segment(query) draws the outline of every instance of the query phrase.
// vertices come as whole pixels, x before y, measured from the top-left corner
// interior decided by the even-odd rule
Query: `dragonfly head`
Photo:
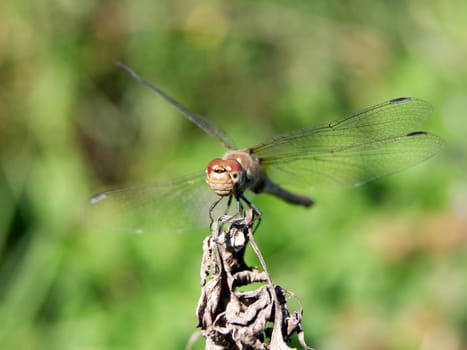
[[[226,160],[218,158],[211,161],[206,168],[206,181],[212,190],[220,196],[228,196],[234,193],[239,188],[241,188],[244,182],[245,174],[243,167],[238,161],[231,159]]]

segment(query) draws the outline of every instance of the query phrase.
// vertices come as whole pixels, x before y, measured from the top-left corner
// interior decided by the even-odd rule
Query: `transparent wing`
[[[134,233],[152,232],[169,233],[178,233],[196,231],[202,228],[209,231],[209,220],[208,213],[210,205],[219,197],[210,190],[204,180],[203,172],[193,176],[189,176],[169,182],[143,185],[99,193],[90,198],[84,214],[85,220],[91,225],[97,228],[109,228],[115,230]]]
[[[191,111],[169,96],[161,90],[142,78],[127,66],[117,61],[114,61],[115,64],[126,72],[139,83],[145,86],[179,111],[188,119],[208,134],[214,137],[223,144],[226,148],[233,149],[235,148],[233,141],[230,138],[221,128],[217,126],[211,121]]]
[[[273,181],[280,183],[304,184],[309,186],[324,185],[358,185],[379,177],[403,170],[429,158],[439,151],[443,143],[439,137],[422,131],[414,131],[431,113],[432,109],[429,103],[422,100],[411,98],[398,98],[379,104],[347,117],[320,127],[302,129],[276,137],[252,149],[253,153],[261,159],[261,163]]]

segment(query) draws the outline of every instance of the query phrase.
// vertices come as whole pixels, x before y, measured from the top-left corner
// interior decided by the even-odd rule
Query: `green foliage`
[[[257,238],[275,282],[295,292],[303,303],[307,342],[319,349],[467,349],[467,249],[467,121],[467,86],[465,1],[417,2],[200,1],[135,1],[117,2],[70,1],[2,2],[0,8],[0,339],[1,349],[181,349],[195,329],[195,307],[199,296],[198,271],[203,234],[165,235],[128,235],[86,225],[81,216],[88,196],[101,190],[181,176],[202,169],[213,158],[222,156],[223,148],[111,63],[117,58],[197,113],[204,115],[228,131],[240,147],[251,146],[276,134],[329,121],[390,98],[409,95],[429,101],[434,107],[434,114],[422,128],[440,135],[448,142],[442,154],[415,168],[359,188],[305,191],[318,202],[313,209],[293,208],[269,196],[254,196],[254,203],[265,212]]]

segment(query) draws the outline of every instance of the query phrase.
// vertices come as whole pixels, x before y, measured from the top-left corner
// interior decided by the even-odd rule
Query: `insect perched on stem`
[[[292,204],[309,207],[314,203],[310,197],[289,191],[283,186],[289,184],[306,188],[314,186],[333,185],[349,186],[362,184],[371,180],[414,166],[438,153],[443,143],[438,136],[416,129],[431,114],[432,106],[423,100],[407,97],[392,99],[322,126],[299,129],[275,137],[254,147],[237,149],[227,134],[207,119],[194,113],[142,78],[121,62],[115,64],[178,110],[188,119],[228,148],[224,155],[209,162],[205,171],[205,180],[217,196],[234,198],[255,208],[244,195],[247,191],[270,194]],[[184,227],[172,227],[170,221],[164,219],[167,212],[180,210],[186,218],[192,219],[189,223],[184,220],[187,227],[197,220],[198,214],[189,210],[207,208],[215,199],[206,199],[205,189],[199,189],[204,177],[199,173],[193,176],[164,183],[139,186],[99,193],[90,199],[92,216],[103,208],[111,207],[125,215],[135,215],[141,207],[150,208],[150,221],[139,216],[131,230],[142,233],[152,223],[164,231],[166,221],[168,230],[178,230]]]

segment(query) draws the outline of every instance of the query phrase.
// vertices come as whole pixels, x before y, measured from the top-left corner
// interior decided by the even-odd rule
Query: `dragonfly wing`
[[[211,121],[191,111],[161,90],[142,78],[127,66],[117,61],[113,62],[120,68],[122,69],[138,82],[148,88],[153,92],[175,108],[180,112],[188,119],[208,134],[214,137],[219,141],[227,148],[231,149],[235,148],[233,142],[230,138],[221,128],[217,126]]]
[[[170,233],[178,233],[192,231],[202,228],[209,229],[208,211],[210,206],[217,197],[207,186],[201,173],[195,176],[190,176],[169,182],[137,186],[100,193],[90,199],[85,211],[85,220],[91,225],[97,228],[109,228],[113,230],[135,233],[151,232]]]
[[[388,101],[324,126],[298,130],[275,138],[252,149],[253,153],[261,159],[261,163],[273,181],[280,183],[302,183],[308,186],[337,185],[341,186],[358,185],[382,176],[397,172],[417,164],[429,158],[438,152],[443,143],[439,137],[425,132],[413,132],[431,113],[431,107],[426,101],[410,98],[401,98]]]

